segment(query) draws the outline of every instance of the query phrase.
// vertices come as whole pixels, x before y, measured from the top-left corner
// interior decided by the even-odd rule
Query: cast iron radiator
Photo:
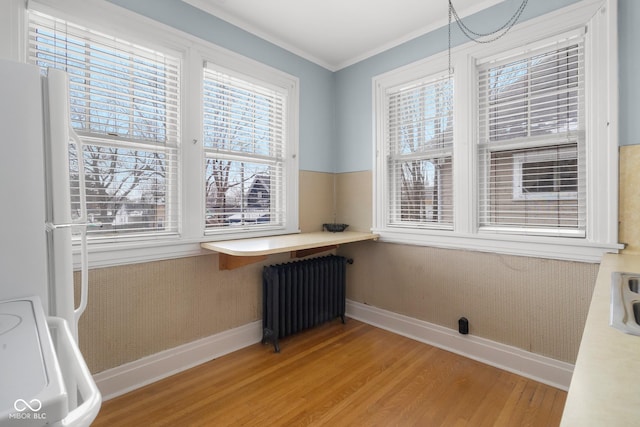
[[[346,264],[353,261],[341,256],[330,255],[328,256],[281,264],[265,266],[263,270],[263,335],[262,344],[272,340],[276,352],[280,351],[278,339],[320,324],[340,316],[344,324],[346,289]]]

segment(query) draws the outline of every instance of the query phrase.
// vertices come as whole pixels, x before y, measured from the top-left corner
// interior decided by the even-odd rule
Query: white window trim
[[[199,247],[202,242],[294,233],[298,232],[298,197],[299,79],[269,66],[108,2],[97,0],[31,0],[28,6],[43,13],[84,25],[94,30],[117,35],[125,40],[182,58],[181,107],[180,151],[181,165],[191,165],[183,168],[179,177],[181,219],[177,236],[158,235],[132,239],[122,238],[117,242],[92,242],[89,246],[89,268],[104,267],[207,254],[212,253]],[[287,166],[292,172],[288,174],[287,187],[287,222],[284,228],[267,230],[240,230],[212,235],[205,235],[204,211],[204,154],[201,144],[201,88],[202,64],[205,57],[223,66],[288,88],[290,95],[288,107],[288,138],[289,146]],[[27,15],[24,0],[9,0],[0,10],[11,14],[12,21],[21,22],[20,31],[13,41],[21,47],[10,54],[14,60],[25,61],[27,49],[26,28]],[[80,268],[79,249],[74,247],[74,267]]]
[[[229,230],[206,230],[204,226],[205,213],[206,209],[202,195],[204,194],[204,174],[200,174],[201,188],[197,196],[200,201],[197,208],[201,215],[201,231],[206,237],[202,241],[223,240],[281,234],[299,233],[298,224],[298,172],[299,168],[298,151],[299,97],[299,79],[258,62],[213,45],[197,46],[192,52],[193,60],[199,67],[191,67],[190,80],[194,80],[199,89],[195,92],[189,92],[199,94],[197,109],[192,111],[197,111],[197,123],[192,123],[193,134],[202,135],[202,98],[203,94],[202,65],[205,61],[215,61],[216,65],[271,85],[285,90],[289,93],[286,113],[287,121],[287,135],[292,136],[295,142],[288,147],[284,168],[287,170],[285,183],[286,205],[285,210],[287,217],[285,226],[278,228],[270,227],[266,232],[256,228],[256,231],[250,231],[255,227],[243,228],[238,232],[234,233]],[[199,153],[200,165],[204,165],[204,152],[200,143],[190,145],[197,146]],[[193,138],[201,140],[202,136]]]
[[[375,119],[384,115],[384,92],[386,88],[446,69],[449,53],[443,52],[373,78],[374,155],[373,232],[379,233],[382,241],[418,245],[587,262],[599,262],[604,253],[617,251],[623,247],[617,242],[618,201],[618,120],[617,69],[617,4],[615,0],[586,0],[516,25],[507,36],[493,43],[481,45],[469,42],[452,50],[452,64],[455,71],[454,121],[454,231],[441,230],[395,229],[386,226],[386,213],[384,141],[384,121]],[[585,238],[568,238],[566,233],[558,232],[556,236],[514,235],[487,228],[479,230],[477,222],[478,202],[478,172],[476,143],[477,91],[475,80],[475,65],[477,61],[516,49],[534,48],[539,41],[585,26],[589,25],[584,46],[587,52],[598,51],[596,61],[589,52],[586,56],[586,114],[587,186],[590,190],[587,200],[587,233]]]
[[[384,167],[388,171],[389,164],[404,160],[423,160],[428,161],[451,158],[453,157],[453,144],[442,148],[432,148],[407,155],[405,154],[399,154],[396,152],[389,154],[390,158],[385,162]],[[453,225],[449,222],[442,222],[438,221],[417,223],[388,220],[389,228],[407,228],[434,229],[438,230],[445,229],[449,230],[453,229]],[[439,72],[425,76],[418,81],[413,82],[415,86],[432,83],[449,77],[446,71],[439,70]],[[385,195],[388,199],[387,203],[392,205],[391,210],[400,210],[396,195],[392,196],[389,192],[396,193],[398,189],[387,188]],[[390,106],[384,104],[385,111]],[[395,92],[399,88],[391,88]],[[445,206],[439,202],[439,207]]]

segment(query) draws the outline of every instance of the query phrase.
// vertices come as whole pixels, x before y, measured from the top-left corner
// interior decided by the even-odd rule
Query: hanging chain
[[[493,42],[505,36],[510,29],[516,24],[523,12],[529,0],[523,0],[521,4],[514,14],[501,27],[493,31],[486,33],[478,33],[472,30],[463,23],[453,5],[452,0],[448,0],[449,9],[448,12],[448,68],[450,79],[453,72],[451,64],[451,25],[453,18],[464,35],[471,40],[480,44],[485,44]],[[492,37],[488,39],[480,39],[480,38]]]
[[[463,33],[470,39],[478,43],[489,43],[497,40],[502,37],[513,27],[520,17],[526,7],[528,0],[523,0],[519,7],[507,22],[497,29],[488,33],[477,33],[466,26],[459,16],[453,5],[452,0],[449,0],[450,15],[451,13],[455,19],[457,24]],[[477,37],[489,37],[498,34],[497,36],[487,40],[481,40]]]
[[[451,79],[453,72],[451,65],[451,31],[452,11],[453,7],[452,6],[451,0],[449,0],[448,17],[448,67],[449,79]]]

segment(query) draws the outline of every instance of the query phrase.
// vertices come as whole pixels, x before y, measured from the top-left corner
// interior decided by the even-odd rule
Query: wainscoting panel
[[[455,330],[460,316],[469,319],[470,334],[561,361],[575,363],[599,264],[582,263],[405,245],[379,242],[361,242],[342,246],[337,253],[356,260],[347,270],[347,299]]]

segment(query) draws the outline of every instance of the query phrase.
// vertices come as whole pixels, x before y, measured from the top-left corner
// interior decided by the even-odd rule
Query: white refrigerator
[[[67,75],[60,70],[49,70],[44,77],[37,66],[0,60],[0,426],[88,426],[95,419],[101,404],[101,397],[77,345],[77,322],[87,302],[87,269],[84,212],[77,218],[71,219],[68,147],[75,135],[70,126]],[[74,301],[72,235],[79,232],[83,243],[81,296],[77,307]]]

